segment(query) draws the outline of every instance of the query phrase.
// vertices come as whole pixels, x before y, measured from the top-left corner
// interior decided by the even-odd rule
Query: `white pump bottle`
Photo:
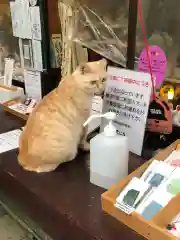
[[[84,124],[84,126],[88,125],[88,124],[92,119],[97,118],[103,117],[109,120],[109,124],[105,127],[103,132],[95,136],[90,142],[90,182],[98,186],[102,187],[106,189],[110,188],[113,184],[117,184],[123,178],[128,175],[128,161],[129,157],[128,142],[128,138],[124,136],[118,135],[115,126],[113,125],[113,121],[116,117],[116,113],[109,112],[102,115],[92,115]]]

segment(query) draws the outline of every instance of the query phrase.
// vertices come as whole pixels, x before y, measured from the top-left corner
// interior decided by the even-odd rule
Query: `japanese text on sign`
[[[118,81],[124,81],[122,82],[127,83],[133,85],[141,86],[145,87],[149,87],[150,84],[148,84],[150,83],[142,80],[137,80],[130,78],[120,76],[110,75],[108,76],[109,80]]]
[[[118,134],[129,137],[129,143],[130,151],[140,155],[141,154],[144,135],[149,104],[151,92],[151,80],[150,75],[146,73],[142,73],[128,70],[109,67],[108,70],[108,80],[104,97],[104,101],[103,112],[115,112],[117,117],[114,123],[117,129]],[[105,125],[105,121],[103,119],[102,127],[106,126]],[[138,141],[134,141],[135,138]]]

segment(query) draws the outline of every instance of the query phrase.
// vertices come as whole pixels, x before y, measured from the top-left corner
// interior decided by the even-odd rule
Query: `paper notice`
[[[31,18],[29,5],[28,1],[25,0],[21,0],[21,16],[23,20],[22,21],[22,25],[23,31],[22,38],[27,39],[32,39],[31,21]]]
[[[29,2],[24,0],[18,0],[14,1],[10,1],[10,6],[12,22],[13,34],[16,37],[27,39],[31,39],[32,37],[31,27],[31,23],[29,7]]]
[[[24,70],[25,86],[26,93],[28,97],[30,97],[39,101],[42,97],[41,79],[41,73],[37,71]]]
[[[20,31],[19,27],[21,14],[18,19],[18,13],[19,9],[18,9],[16,1],[10,1],[10,8],[11,16],[12,24],[13,36],[18,37],[19,37],[20,33],[19,33]]]
[[[0,135],[0,153],[6,152],[17,148],[19,147],[19,138],[21,134],[22,131],[18,129],[16,130],[15,130],[1,134]]]
[[[33,58],[33,65],[34,69],[39,71],[43,71],[42,55],[42,50],[41,41],[36,40],[32,40],[32,44]]]
[[[120,68],[108,67],[108,78],[105,92],[103,108],[103,112],[112,112],[116,113],[117,118],[114,122],[119,134],[128,137],[129,141],[129,150],[137,155],[141,155],[146,124],[151,93],[152,86],[150,74],[146,73],[138,72]],[[102,131],[107,123],[106,120],[102,120]]]
[[[32,39],[39,40],[43,39],[42,38],[41,31],[41,23],[40,14],[40,10],[38,6],[34,6],[36,7],[30,7],[31,24],[32,35]]]

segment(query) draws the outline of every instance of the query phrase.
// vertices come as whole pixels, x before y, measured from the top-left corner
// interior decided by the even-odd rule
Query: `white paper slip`
[[[144,200],[138,207],[136,210],[137,213],[142,214],[145,209],[148,205],[154,201],[155,202],[159,204],[163,207],[165,207],[170,201],[174,196],[172,194],[168,193],[166,189],[165,189],[164,186],[160,187],[153,189],[153,191],[151,191],[151,193],[147,195],[147,196]]]
[[[174,150],[167,158],[165,161],[165,162],[170,164],[174,161],[176,160],[180,160],[180,151],[178,151]]]
[[[32,38],[31,23],[29,7],[29,2],[27,1],[21,0],[18,0],[14,1],[10,1],[11,18],[12,20],[13,35],[16,37],[23,38],[31,39]]]
[[[10,1],[10,6],[11,18],[12,24],[13,36],[18,37],[19,37],[20,34],[18,33],[20,32],[19,27],[21,14],[18,19],[18,7],[16,1]]]
[[[20,7],[19,5],[22,21],[22,28],[21,30],[22,34],[22,38],[31,39],[32,39],[31,21],[31,19],[29,6],[29,2],[27,1],[21,0],[17,0],[20,1]]]
[[[30,52],[29,45],[24,44],[23,47],[24,52],[23,50],[24,55],[24,59],[25,59],[29,60],[30,58]]]
[[[41,73],[37,71],[24,70],[25,87],[27,96],[31,98],[35,99],[39,101],[42,97],[41,80]]]
[[[36,40],[32,40],[32,45],[33,57],[33,61],[34,69],[39,71],[43,71],[42,55],[42,50],[41,41]]]
[[[126,205],[121,203],[121,204],[116,203],[115,206],[115,207],[119,209],[128,215],[130,215],[134,210],[134,208],[132,208]]]
[[[38,40],[42,40],[41,29],[40,11],[39,7],[37,6],[33,7],[30,7],[31,24],[32,35],[32,39]]]
[[[101,97],[99,96],[94,96],[92,100],[92,106],[90,115],[94,115],[101,114],[102,112],[103,101]],[[92,120],[88,126],[88,134],[92,132],[97,128],[100,126],[101,121],[100,117],[99,119],[94,119],[93,122]]]
[[[145,193],[148,189],[149,188],[149,184],[146,183],[137,178],[133,178],[129,183],[123,190],[116,199],[116,206],[126,213],[129,214],[133,211],[136,205],[142,198]]]
[[[164,184],[173,172],[175,169],[175,167],[170,165],[169,164],[164,162],[165,161],[159,161],[158,163],[154,164],[154,168],[153,169],[151,164],[150,166],[146,171],[143,177],[141,177],[141,180],[146,181],[148,183],[152,180],[155,175],[160,175],[164,178],[163,179],[161,183],[161,185]],[[149,173],[148,171],[149,169]]]
[[[141,179],[141,180],[146,182],[149,177],[152,173],[153,171],[154,173],[154,171],[159,163],[161,163],[157,160],[153,160],[153,161],[145,171],[142,175],[140,179]]]
[[[7,58],[5,59],[5,63],[4,78],[4,85],[12,86],[12,81],[14,66],[14,59]]]
[[[15,130],[1,134],[0,135],[0,153],[2,153],[15,149],[19,147],[19,139],[22,131],[18,129]]]

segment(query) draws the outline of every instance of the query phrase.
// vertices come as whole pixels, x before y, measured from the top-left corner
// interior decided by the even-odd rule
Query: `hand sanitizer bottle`
[[[109,124],[105,127],[103,132],[95,136],[90,142],[90,182],[98,186],[102,187],[106,189],[110,188],[114,184],[116,184],[122,179],[128,175],[128,164],[129,154],[128,145],[128,141],[127,137],[123,136],[117,134],[117,130],[113,124],[113,119],[114,121],[116,117],[116,113],[109,112],[103,115],[92,115],[84,125],[85,126],[94,118],[103,117],[109,120]]]

